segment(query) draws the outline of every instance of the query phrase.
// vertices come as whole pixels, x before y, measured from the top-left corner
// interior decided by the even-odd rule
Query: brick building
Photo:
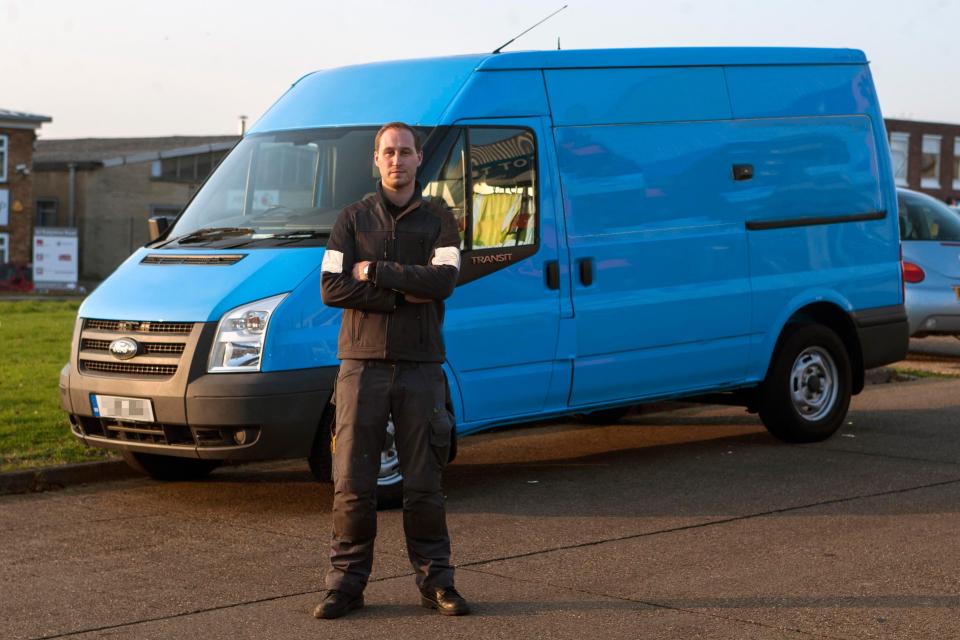
[[[37,136],[37,131],[43,123],[52,122],[51,118],[47,116],[0,109],[0,264],[12,263],[23,264],[29,263],[32,259],[31,250],[34,211],[33,204],[33,174],[34,146]]]
[[[896,184],[926,193],[943,201],[960,201],[960,125],[953,124],[889,119],[885,119],[890,145]]]
[[[38,141],[34,162],[35,175],[34,191],[37,226],[77,227],[80,247],[79,268],[81,280],[102,280],[137,248],[148,242],[147,219],[154,215],[176,215],[190,199],[202,182],[238,140],[237,136],[175,137],[157,138],[73,139]]]

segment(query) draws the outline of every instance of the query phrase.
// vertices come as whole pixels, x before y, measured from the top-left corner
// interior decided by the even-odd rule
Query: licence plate
[[[117,418],[134,421],[154,422],[154,416],[151,399],[123,397],[91,394],[90,398],[94,416]]]

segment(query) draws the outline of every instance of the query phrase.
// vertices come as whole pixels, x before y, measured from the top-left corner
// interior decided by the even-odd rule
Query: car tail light
[[[925,274],[921,267],[913,263],[904,261],[903,264],[903,280],[907,283],[919,283],[923,281],[925,277]]]

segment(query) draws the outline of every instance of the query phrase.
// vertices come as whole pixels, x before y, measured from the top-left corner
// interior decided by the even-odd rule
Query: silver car
[[[960,336],[960,216],[940,201],[921,193],[898,188],[898,201],[905,287],[905,300],[911,337],[922,337],[935,334]]]

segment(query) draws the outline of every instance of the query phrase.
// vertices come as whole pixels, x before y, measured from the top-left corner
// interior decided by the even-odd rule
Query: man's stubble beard
[[[385,186],[394,191],[400,191],[415,182],[416,176],[408,173],[402,178],[396,179],[389,177],[389,176],[382,180]]]

